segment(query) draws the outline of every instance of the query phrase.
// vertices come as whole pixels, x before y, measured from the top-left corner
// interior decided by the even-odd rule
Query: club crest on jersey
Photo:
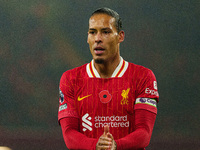
[[[103,103],[107,103],[111,101],[112,97],[112,95],[108,92],[110,91],[104,90],[99,93],[100,101]]]
[[[129,95],[130,88],[126,89],[128,90],[122,90],[121,96],[124,98],[121,100],[121,105],[128,105],[129,101],[128,100],[128,93]]]
[[[62,104],[64,101],[64,95],[60,89],[59,90],[59,102]]]

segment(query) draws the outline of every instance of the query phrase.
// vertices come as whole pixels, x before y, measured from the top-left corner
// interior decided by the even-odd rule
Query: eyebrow
[[[88,29],[91,30],[95,30],[97,29],[91,28]]]
[[[108,27],[104,28],[100,29],[102,30],[112,30]],[[89,28],[89,30],[97,30],[94,28]]]
[[[108,27],[106,28],[102,28],[102,30],[112,30]]]

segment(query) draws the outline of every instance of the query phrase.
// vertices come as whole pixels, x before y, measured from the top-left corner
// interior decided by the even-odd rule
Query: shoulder
[[[129,62],[128,64],[128,68],[126,72],[124,77],[126,77],[130,78],[134,81],[148,80],[151,79],[155,80],[156,79],[154,74],[152,70],[148,68],[141,65],[139,65],[132,63]]]
[[[135,63],[128,62],[129,64],[129,70],[132,72],[136,72],[134,73],[141,74],[141,73],[143,74],[146,73],[144,74],[148,73],[152,73],[152,70],[148,68],[141,65],[133,64]]]

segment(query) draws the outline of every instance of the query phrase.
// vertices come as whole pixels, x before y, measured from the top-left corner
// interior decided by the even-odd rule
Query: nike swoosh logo
[[[92,94],[88,95],[87,95],[83,97],[78,96],[78,101],[80,101],[92,95]]]

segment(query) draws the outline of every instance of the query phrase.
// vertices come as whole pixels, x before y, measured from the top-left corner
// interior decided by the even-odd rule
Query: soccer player
[[[157,89],[157,84],[156,79],[152,71],[142,66],[125,61],[120,55],[120,43],[124,41],[125,32],[122,29],[122,23],[118,13],[108,8],[102,8],[93,12],[89,20],[89,24],[88,37],[87,41],[93,58],[91,62],[65,72],[62,76],[60,82],[60,92],[58,118],[66,145],[70,149],[94,149],[98,150],[105,149],[118,150],[122,149],[143,150],[147,147],[150,141],[157,112],[157,104],[159,96]]]

